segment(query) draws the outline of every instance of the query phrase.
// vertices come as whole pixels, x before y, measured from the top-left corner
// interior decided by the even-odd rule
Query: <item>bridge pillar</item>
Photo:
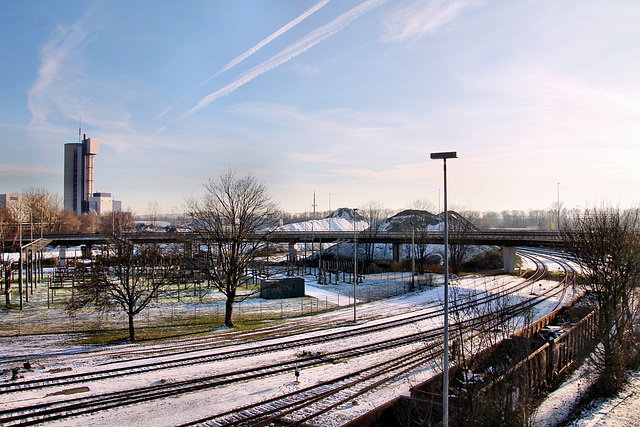
[[[506,273],[515,273],[516,262],[516,247],[511,247],[503,246],[503,253],[504,269]]]
[[[81,249],[82,257],[86,259],[92,259],[92,245],[90,244],[85,245],[81,246]]]
[[[401,243],[395,243],[392,245],[393,251],[393,262],[401,262],[403,258],[403,244]]]
[[[296,243],[292,242],[288,244],[288,257],[290,262],[295,262],[297,259],[297,248]]]
[[[59,259],[58,263],[59,267],[66,267],[66,252],[67,248],[63,246],[62,245],[59,249]]]

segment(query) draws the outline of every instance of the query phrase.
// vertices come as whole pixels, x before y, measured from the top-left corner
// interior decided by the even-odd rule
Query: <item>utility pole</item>
[[[355,323],[357,322],[356,311],[356,295],[357,273],[357,233],[356,226],[357,214],[358,208],[353,209],[354,215],[353,214],[354,238],[354,276],[353,285],[354,283],[353,294],[354,302],[353,306],[354,312],[353,311],[354,316],[353,321]]]
[[[449,271],[448,242],[448,222],[447,199],[447,175],[446,160],[452,158],[457,158],[457,152],[442,152],[438,153],[431,153],[431,159],[443,159],[444,185],[444,346],[443,381],[443,427],[448,427],[449,373],[449,291],[448,287],[449,281]]]

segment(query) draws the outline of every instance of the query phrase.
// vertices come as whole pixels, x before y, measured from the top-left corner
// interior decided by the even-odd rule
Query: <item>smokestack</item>
[[[82,211],[88,212],[89,201],[94,192],[94,179],[93,175],[94,167],[94,161],[93,157],[99,153],[99,140],[94,138],[87,138],[85,133],[83,140],[84,172],[84,179],[83,204],[87,207]]]

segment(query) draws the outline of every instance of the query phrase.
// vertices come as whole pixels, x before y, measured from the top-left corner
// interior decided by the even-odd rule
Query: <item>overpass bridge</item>
[[[562,238],[558,232],[546,231],[469,231],[461,232],[449,231],[449,243],[456,244],[557,247],[562,246]],[[261,231],[253,234],[253,239],[281,243],[307,243],[316,242],[329,243],[354,241],[354,231],[275,231],[265,232]],[[56,234],[44,236],[50,247],[63,246],[91,246],[111,243],[111,238],[110,234],[86,233],[84,234]],[[197,240],[197,234],[190,232],[143,232],[125,234],[129,240],[139,243],[172,243]],[[373,232],[366,231],[357,231],[357,240],[362,243],[410,244],[412,240],[412,231],[402,232],[389,232],[385,231]],[[416,241],[420,238],[420,243],[443,244],[444,240],[444,232],[440,231],[415,232]],[[5,238],[5,248],[13,247],[17,248],[20,244],[19,239]],[[22,246],[32,242],[28,235],[22,237]]]
[[[524,230],[520,231],[513,231],[466,231],[462,232],[450,231],[448,237],[449,244],[458,245],[470,245],[502,246],[505,271],[511,273],[515,272],[516,246],[549,247],[561,247],[563,244],[561,235],[557,232]],[[412,236],[412,232],[374,232],[365,230],[356,233],[358,243],[375,243],[392,244],[394,261],[401,261],[404,244],[410,244],[414,241],[418,244],[444,244],[444,231],[421,231]],[[290,258],[295,259],[295,244],[304,242],[309,243],[318,242],[323,243],[354,242],[354,232],[336,231],[320,231],[314,232],[302,231],[272,232],[268,237],[269,241],[289,243]]]
[[[375,232],[366,230],[355,233],[351,231],[284,231],[256,232],[253,236],[253,240],[289,244],[290,259],[297,259],[296,243],[352,243],[357,234],[358,243],[374,243],[389,244],[393,246],[394,261],[401,261],[404,245],[412,243],[412,231],[394,232],[383,231]],[[503,248],[505,271],[515,272],[515,255],[517,246],[549,247],[562,247],[562,238],[558,232],[525,230],[494,230],[490,231],[449,231],[449,244],[500,246]],[[109,234],[86,233],[84,234],[70,234],[48,235],[39,242],[39,247],[67,247],[79,246],[88,247],[110,244],[111,238]],[[129,240],[139,243],[167,243],[194,242],[198,240],[197,234],[189,232],[144,232],[125,234]],[[444,231],[421,231],[414,234],[415,244],[444,244]],[[7,238],[4,243],[4,251],[19,251],[20,246],[27,247],[34,244],[27,236],[23,236],[22,242]]]

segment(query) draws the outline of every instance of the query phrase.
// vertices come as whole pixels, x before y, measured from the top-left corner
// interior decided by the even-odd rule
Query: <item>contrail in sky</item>
[[[246,59],[273,40],[283,34],[330,2],[332,0],[321,0],[309,9],[254,46],[226,64],[216,73],[201,83],[174,103],[165,109],[157,118],[158,119],[165,115],[168,112],[177,104],[200,87],[219,75],[237,65]]]
[[[244,73],[233,82],[203,98],[196,106],[179,117],[181,117],[192,114],[197,111],[203,108],[216,99],[223,97],[233,92],[240,87],[266,72],[286,62],[309,49],[318,43],[341,30],[363,14],[387,2],[389,0],[368,0],[344,13],[334,20],[310,33],[297,41],[268,60]]]
[[[322,0],[301,15],[278,30],[271,35],[228,63],[219,71],[207,81],[215,77],[238,64],[261,48],[280,35],[284,33],[315,12],[330,2],[332,0]]]

